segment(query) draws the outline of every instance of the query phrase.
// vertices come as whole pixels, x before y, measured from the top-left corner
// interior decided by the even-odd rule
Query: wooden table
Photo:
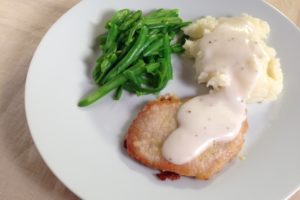
[[[64,199],[73,200],[78,198],[71,192],[55,177],[42,160],[31,138],[25,117],[24,104],[24,85],[29,64],[33,54],[38,44],[51,25],[72,6],[79,2],[78,0],[0,0],[0,106],[0,200],[43,200]],[[293,21],[300,27],[300,0],[268,0],[274,5],[288,16]],[[300,191],[292,197],[292,200],[300,200]]]

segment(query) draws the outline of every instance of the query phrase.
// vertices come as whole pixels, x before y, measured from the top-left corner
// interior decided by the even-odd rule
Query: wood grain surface
[[[55,177],[42,160],[33,142],[26,122],[24,106],[24,87],[27,71],[33,54],[42,37],[56,20],[80,0],[0,0],[0,199],[3,200],[74,200],[79,199],[71,192]],[[300,27],[300,0],[267,0],[272,4],[288,16],[288,17]],[[293,200],[300,200],[300,191],[291,198]]]

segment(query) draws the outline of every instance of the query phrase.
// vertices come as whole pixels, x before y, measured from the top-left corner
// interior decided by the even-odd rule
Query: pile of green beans
[[[115,90],[114,100],[120,100],[123,90],[126,90],[137,95],[156,94],[162,90],[173,77],[171,58],[172,53],[182,54],[184,50],[182,46],[185,41],[185,36],[182,31],[182,27],[187,26],[191,22],[185,22],[179,17],[177,9],[161,9],[155,10],[144,16],[141,10],[133,11],[128,9],[124,9],[116,12],[109,21],[105,23],[106,32],[97,38],[97,42],[101,50],[101,54],[92,73],[92,78],[99,87],[80,101],[78,105],[81,107],[87,106],[93,103],[110,92]]]

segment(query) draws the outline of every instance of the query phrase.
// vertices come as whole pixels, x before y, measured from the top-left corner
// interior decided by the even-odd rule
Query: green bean
[[[114,79],[101,86],[96,90],[88,95],[87,97],[83,99],[79,102],[79,106],[82,107],[87,106],[91,104],[99,99],[104,96],[111,91],[116,88],[123,84],[127,80],[126,76],[122,75],[119,75]],[[131,67],[133,71],[141,68],[146,64],[142,62],[137,62],[134,66]]]
[[[119,60],[123,59],[131,48],[132,46],[132,44],[127,46],[124,44],[123,44],[121,49],[119,53],[119,57],[120,59]]]
[[[141,51],[142,52],[151,44],[160,37],[161,37],[161,34],[153,34],[155,35],[150,35],[149,37],[142,48]],[[150,61],[149,63],[151,63]]]
[[[154,61],[156,60],[155,57],[153,55],[149,55],[151,56],[148,56],[144,58],[145,62],[150,63],[156,62]]]
[[[146,65],[144,61],[141,59],[138,60],[133,64],[134,65],[125,71],[135,70],[142,67]]]
[[[193,22],[187,21],[185,22],[183,22],[179,24],[174,26],[174,29],[178,29],[178,30],[182,28],[191,24]]]
[[[122,92],[124,89],[137,95],[156,94],[162,90],[173,76],[171,61],[171,53],[175,53],[180,54],[184,52],[183,45],[187,37],[183,34],[182,27],[186,26],[191,22],[183,22],[179,16],[177,9],[161,9],[155,10],[143,17],[141,10],[131,11],[127,9],[123,9],[116,12],[106,24],[105,27],[107,31],[96,38],[96,44],[95,49],[100,46],[102,55],[97,59],[95,68],[93,70],[92,77],[99,87],[80,101],[79,106],[86,106],[91,104],[110,92],[114,90],[115,92],[113,99],[117,100],[121,98]]]
[[[136,83],[137,84],[139,84],[137,78],[137,76],[136,76],[134,71],[138,68],[145,66],[145,62],[141,59],[137,61],[134,65],[134,66],[129,69],[124,71],[123,75],[128,79]]]
[[[151,81],[151,79],[149,77],[148,68],[145,73],[144,73],[140,76],[137,77],[138,81],[139,84],[140,82],[140,85],[149,85]],[[157,68],[155,68],[155,71],[157,71]],[[152,71],[151,68],[150,71]]]
[[[131,93],[135,93],[135,88],[131,85],[135,85],[131,82],[129,81],[127,81],[122,85],[123,87],[123,89]]]
[[[100,87],[96,90],[88,95],[87,97],[83,99],[79,102],[78,106],[82,107],[87,106],[93,103],[99,99],[104,96],[111,91],[126,82],[127,78],[123,75],[119,75],[119,76],[112,80],[108,82],[104,85]]]
[[[149,36],[144,44],[144,45],[140,51],[143,52],[149,45],[160,37],[162,36],[159,34],[155,34],[157,35],[151,35]],[[121,54],[120,57],[123,58],[128,51],[131,47],[132,46],[127,46],[125,47],[124,48],[124,49]],[[151,63],[150,61],[149,63]]]
[[[107,54],[109,49],[115,42],[118,34],[118,28],[116,24],[112,24],[108,32],[106,42],[104,46],[104,50]]]
[[[120,74],[112,80],[108,81],[107,83],[100,87],[96,90],[88,95],[88,96],[84,98],[79,102],[78,106],[83,107],[87,106],[93,103],[114,89],[125,83],[127,80],[126,76],[125,76],[122,74]],[[132,70],[135,75],[137,76],[146,71],[149,66],[152,67],[154,67],[150,65],[156,65],[154,66],[159,67],[159,64],[157,63],[150,64],[148,65],[144,65],[142,66],[140,62],[133,66],[132,65],[132,69],[128,69],[128,70]]]
[[[168,79],[163,79],[160,83],[159,81],[159,85],[154,87],[148,86],[147,87],[140,85],[135,84],[132,82],[126,84],[128,85],[125,85],[126,89],[132,92],[135,92],[138,96],[140,95],[151,94],[159,92],[167,85],[168,81]]]
[[[123,89],[122,85],[120,86],[116,89],[116,92],[114,96],[114,100],[119,100],[121,98]]]
[[[124,44],[125,39],[128,37],[128,33],[130,32],[125,31],[127,32],[120,32],[120,33],[117,39],[117,43],[119,43],[120,45],[120,43]]]
[[[120,22],[121,24],[131,12],[129,9],[123,9],[118,11],[112,16],[111,20],[110,20],[106,23],[105,27],[108,29],[110,28],[112,24],[115,24],[120,25]]]
[[[112,65],[117,59],[117,57],[116,53],[111,53],[111,54],[107,56],[107,60],[108,59],[110,64]],[[109,69],[109,66],[104,66],[100,65],[101,67],[101,72],[104,73]]]
[[[114,63],[117,59],[117,57],[116,53],[111,53],[101,56],[97,61],[97,65],[94,69],[92,74],[93,76],[94,81],[99,85],[100,85],[100,81],[101,79],[107,71]]]
[[[124,85],[124,89],[125,89],[129,92],[134,93],[138,96],[145,95],[148,93],[142,92],[142,91],[138,89],[141,87],[137,85],[132,82],[129,81],[125,83]]]
[[[162,29],[163,29],[170,26],[167,24],[162,23],[158,23],[158,24],[147,25],[147,27],[151,30],[160,30],[162,33]]]
[[[142,48],[142,52],[151,44],[160,37],[161,37],[161,34],[152,34],[154,35],[150,35],[147,39],[147,40]]]
[[[134,12],[131,17],[131,18],[126,21],[124,21],[121,25],[119,29],[123,31],[128,29],[132,24],[141,18],[142,14],[141,10],[137,10],[139,11]]]
[[[168,72],[167,75],[168,79],[172,79],[173,77],[172,67],[171,62],[171,55],[170,40],[168,34],[165,34],[163,38],[163,55],[166,62],[167,68],[168,68]]]
[[[176,17],[163,17],[161,18],[144,18],[143,22],[144,24],[149,26],[152,25],[152,26],[155,25],[159,25],[164,24],[165,26],[172,25],[176,25],[182,23],[182,20],[180,18]]]
[[[143,54],[145,57],[150,55],[154,55],[152,53],[160,49],[163,45],[163,41],[164,40],[160,39],[154,42],[145,49]]]
[[[182,46],[182,45],[177,43],[172,45],[171,46],[171,52],[174,53],[178,54],[182,54],[185,50]]]
[[[158,39],[158,38],[162,36],[159,34],[151,34],[153,35],[148,34],[150,35],[148,39],[147,37],[146,43],[145,41],[143,48],[142,46],[141,52],[143,52],[148,45],[149,45],[154,41]],[[126,55],[124,54],[127,54],[130,48],[132,47],[131,44],[127,45],[125,44],[123,47],[122,51],[121,49],[119,54],[120,56],[118,57],[122,58]]]
[[[145,18],[151,18],[166,17],[177,17],[178,15],[179,10],[178,9],[168,10],[163,9],[160,9],[150,12],[148,15],[147,14]]]
[[[149,31],[149,35],[151,35],[149,36],[159,34],[160,30],[158,29],[153,29]]]
[[[117,44],[118,43],[114,42],[110,45],[112,46],[109,46],[106,53],[111,54],[111,53],[115,53],[117,50]]]
[[[136,34],[136,30],[140,28],[142,25],[142,20],[138,20],[129,31],[128,36],[126,39],[125,44],[127,46],[129,46],[132,42],[134,39],[134,37],[133,39],[135,32]]]
[[[170,30],[168,31],[172,31],[176,33],[181,30],[182,27],[186,26],[186,23],[184,22],[180,23],[180,21],[175,21],[175,19],[174,19],[171,21],[165,21],[162,19],[153,19],[146,21],[148,28],[152,30],[167,28]]]
[[[125,75],[127,79],[131,81],[135,84],[137,85],[141,84],[135,75],[133,71],[129,70],[130,71],[126,71],[122,74],[124,74],[124,77]]]
[[[144,17],[147,18],[151,18],[156,17],[162,14],[166,14],[164,13],[164,9],[158,9],[156,10],[155,10],[149,13]]]
[[[166,60],[162,59],[160,61],[160,72],[159,81],[157,85],[158,86],[150,87],[144,87],[140,85],[133,84],[127,85],[127,88],[130,87],[138,94],[136,95],[142,95],[147,94],[156,93],[162,90],[166,85],[168,81],[167,75],[168,71],[168,66]],[[156,69],[157,68],[153,69],[156,70]]]
[[[124,57],[119,61],[116,65],[107,75],[104,80],[104,82],[110,80],[120,73],[124,71],[129,66],[138,59],[138,58],[142,52],[145,45],[144,45],[148,36],[148,28],[145,26],[144,25],[141,29],[138,37],[134,44]]]
[[[155,62],[152,63],[147,65],[146,71],[147,73],[151,73],[157,70],[159,65],[161,64],[159,63],[153,63]]]
[[[125,22],[132,18],[132,17],[135,12],[134,11],[130,11],[130,13],[125,17],[123,22]]]
[[[101,73],[103,73],[108,69],[111,64],[111,62],[109,58],[105,59],[102,59],[104,60],[100,63],[99,67],[100,65],[100,69]]]
[[[152,81],[153,83],[153,79],[145,78],[142,76],[137,76],[135,79],[137,80],[128,79],[132,81],[130,82],[126,82],[124,85],[124,87],[127,91],[136,93],[138,96],[147,94],[159,92],[165,85],[167,83],[160,83],[155,85],[157,86],[146,86],[149,85]],[[157,63],[152,63],[147,65],[146,72],[144,75],[144,76],[147,75],[146,73],[155,71],[158,71],[159,67],[161,67],[161,63],[159,63],[155,62]],[[166,78],[166,80],[165,82],[168,80]]]
[[[147,47],[153,43],[153,42],[157,40],[161,37],[163,36],[160,34],[153,34],[151,35],[150,35],[146,42],[145,43],[145,44],[142,49],[142,53],[143,52],[147,49]],[[160,52],[155,53],[157,52],[152,52],[154,53],[150,53],[152,54],[148,56],[149,58],[149,56],[158,55],[159,53]],[[145,59],[148,60],[149,63],[151,63],[147,58]]]
[[[159,81],[158,88],[163,88],[166,84],[166,83],[168,80],[169,67],[167,61],[164,59],[160,59],[161,66],[159,76]]]

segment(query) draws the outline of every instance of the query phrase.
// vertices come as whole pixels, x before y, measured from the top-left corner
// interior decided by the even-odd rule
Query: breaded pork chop
[[[166,139],[177,127],[176,113],[182,102],[182,101],[173,96],[163,96],[156,100],[147,103],[137,116],[130,126],[125,139],[126,141],[127,150],[128,154],[139,162],[151,168],[158,169],[162,171],[167,171],[174,172],[180,175],[194,177],[198,179],[208,179],[210,178],[219,171],[232,159],[236,156],[243,146],[244,140],[244,135],[248,128],[247,121],[243,122],[239,133],[234,140],[225,143],[217,142],[212,145],[195,159],[183,165],[176,165],[167,161],[162,155],[161,150],[163,144]]]

